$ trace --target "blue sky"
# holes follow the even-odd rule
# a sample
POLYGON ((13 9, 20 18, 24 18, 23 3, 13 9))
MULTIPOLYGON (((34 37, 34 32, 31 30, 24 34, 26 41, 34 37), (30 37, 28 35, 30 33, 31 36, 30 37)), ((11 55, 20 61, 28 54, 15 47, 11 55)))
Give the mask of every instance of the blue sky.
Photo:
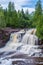
MULTIPOLYGON (((23 8, 25 12, 27 8, 28 9, 30 14, 32 11, 35 11, 35 5, 38 0, 0 0, 0 4, 4 7, 2 8, 6 8, 8 5, 9 1, 11 1, 15 3, 15 7, 17 11, 22 9, 23 8)), ((43 0, 41 0, 42 4, 43 7, 43 0)))

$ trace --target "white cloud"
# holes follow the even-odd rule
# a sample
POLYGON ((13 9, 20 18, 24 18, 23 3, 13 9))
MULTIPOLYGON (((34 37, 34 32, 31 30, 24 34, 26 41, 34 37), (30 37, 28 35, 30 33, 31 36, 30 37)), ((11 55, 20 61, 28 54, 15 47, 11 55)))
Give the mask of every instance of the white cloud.
POLYGON ((6 4, 2 5, 4 4, 1 5, 4 9, 7 8, 8 4, 6 4))
POLYGON ((16 10, 20 9, 21 10, 22 9, 22 5, 25 4, 26 4, 26 0, 14 0, 16 10))
POLYGON ((26 6, 26 7, 22 7, 22 5, 26 5, 27 4, 27 5, 30 3, 31 3, 31 0, 0 0, 0 3, 3 6, 3 8, 6 8, 8 6, 9 1, 11 1, 15 3, 15 9, 18 11, 18 10, 21 10, 23 8, 25 12, 27 8, 29 11, 30 14, 32 11, 36 10, 34 8, 31 8, 26 6), (28 3, 28 4, 27 3, 28 3))
POLYGON ((19 5, 20 6, 24 4, 26 4, 27 0, 14 0, 14 3, 19 5))
MULTIPOLYGON (((33 13, 31 12, 35 11, 35 8, 29 8, 30 7, 26 8, 28 7, 23 7, 24 12, 28 9, 29 13, 33 13)), ((16 6, 16 9, 17 11, 22 9, 22 7, 18 6, 16 6)))
POLYGON ((31 2, 29 1, 31 0, 15 0, 14 3, 15 3, 15 7, 17 11, 22 9, 23 7, 24 13, 28 8, 29 13, 33 12, 34 11, 36 10, 33 8, 28 7, 24 7, 20 6, 23 5, 27 4, 27 1, 31 2))
POLYGON ((25 7, 27 8, 23 8, 24 12, 28 9, 29 13, 31 13, 36 10, 33 8, 29 8, 25 7))

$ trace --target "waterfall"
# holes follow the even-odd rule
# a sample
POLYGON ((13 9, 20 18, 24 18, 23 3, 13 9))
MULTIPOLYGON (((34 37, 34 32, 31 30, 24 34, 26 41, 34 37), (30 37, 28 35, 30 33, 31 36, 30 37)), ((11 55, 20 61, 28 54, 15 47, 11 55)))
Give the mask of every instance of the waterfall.
POLYGON ((34 34, 34 31, 36 31, 36 29, 30 29, 30 30, 26 31, 26 33, 24 32, 24 30, 17 32, 17 33, 11 33, 11 35, 10 35, 10 40, 6 43, 6 46, 4 48, 2 48, 2 50, 0 49, 0 51, 17 50, 19 49, 20 50, 20 47, 25 46, 26 48, 28 48, 26 47, 28 45, 29 48, 29 45, 33 46, 38 44, 38 37, 34 34), (25 33, 25 34, 24 33, 25 33), (26 45, 26 46, 25 45, 26 45))
POLYGON ((33 45, 38 44, 38 37, 33 34, 34 35, 29 34, 25 34, 23 38, 22 43, 26 44, 30 44, 33 45))
POLYGON ((12 33, 11 32, 10 39, 6 44, 6 46, 0 49, 1 52, 6 51, 10 50, 9 51, 15 50, 14 51, 18 48, 18 47, 22 45, 21 40, 22 42, 22 38, 25 33, 24 30, 21 30, 21 31, 14 33, 16 32, 12 33))
POLYGON ((38 38, 35 34, 35 32, 34 34, 35 29, 31 29, 27 31, 26 31, 25 35, 23 32, 21 33, 21 31, 16 33, 11 33, 10 39, 7 43, 5 47, 6 48, 5 51, 7 50, 11 50, 12 51, 13 50, 18 51, 23 53, 27 53, 28 55, 28 53, 32 47, 33 47, 38 44, 38 38), (24 36, 22 38, 21 34, 24 36))
MULTIPOLYGON (((41 53, 41 50, 38 45, 38 37, 35 35, 36 29, 30 29, 25 32, 23 31, 21 32, 22 31, 15 33, 11 33, 10 38, 11 39, 7 42, 5 47, 1 48, 0 49, 0 54, 2 52, 6 52, 4 53, 3 53, 2 57, 0 59, 1 64, 0 65, 12 65, 12 60, 15 61, 16 60, 18 60, 21 61, 19 60, 24 61, 26 62, 25 58, 24 60, 19 58, 14 59, 16 58, 13 59, 15 60, 11 59, 8 59, 8 60, 4 58, 8 57, 9 58, 18 54, 27 54, 29 56, 39 57, 43 57, 43 53, 41 53), (3 59, 4 59, 4 60, 3 61, 3 59)), ((18 65, 18 64, 17 63, 17 65, 18 65)), ((24 63, 24 65, 25 65, 25 64, 24 63)))

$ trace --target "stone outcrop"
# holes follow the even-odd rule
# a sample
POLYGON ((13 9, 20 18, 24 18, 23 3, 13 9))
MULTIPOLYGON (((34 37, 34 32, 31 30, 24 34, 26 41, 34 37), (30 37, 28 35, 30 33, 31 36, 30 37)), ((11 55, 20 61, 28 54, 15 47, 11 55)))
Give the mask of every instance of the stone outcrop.
POLYGON ((7 41, 10 39, 10 34, 14 32, 18 32, 20 30, 17 29, 7 28, 4 28, 0 29, 0 48, 5 46, 7 41))
POLYGON ((39 39, 38 42, 39 45, 43 45, 43 39, 39 39))

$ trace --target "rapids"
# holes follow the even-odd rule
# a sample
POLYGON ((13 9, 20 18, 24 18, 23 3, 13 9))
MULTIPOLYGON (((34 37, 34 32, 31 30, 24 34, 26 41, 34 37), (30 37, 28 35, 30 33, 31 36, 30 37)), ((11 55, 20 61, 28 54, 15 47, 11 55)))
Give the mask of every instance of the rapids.
MULTIPOLYGON (((32 56, 32 57, 43 57, 42 49, 40 49, 40 46, 38 45, 38 37, 35 35, 36 29, 30 29, 25 31, 25 30, 22 30, 16 33, 14 32, 14 33, 11 33, 11 35, 10 35, 10 40, 6 43, 6 46, 2 48, 0 48, 0 65, 12 65, 12 61, 15 61, 16 62, 16 61, 20 61, 18 64, 15 64, 15 65, 28 65, 28 64, 26 64, 27 62, 26 62, 28 59, 25 59, 25 55, 26 55, 26 57, 28 56, 28 57, 31 57, 32 56), (17 58, 18 57, 18 55, 22 58, 17 58), (17 57, 15 58, 15 55, 17 55, 17 57), (13 59, 11 59, 12 57, 13 59), (21 61, 23 61, 22 63, 21 61), (24 54, 24 56, 23 55, 24 54), (20 55, 22 55, 20 56, 20 55), (21 56, 22 56, 22 57, 21 56), (24 58, 23 57, 24 57, 24 58), (19 64, 20 63, 20 64, 19 64)), ((30 60, 30 61, 28 61, 29 64, 31 62, 34 62, 30 60)))

